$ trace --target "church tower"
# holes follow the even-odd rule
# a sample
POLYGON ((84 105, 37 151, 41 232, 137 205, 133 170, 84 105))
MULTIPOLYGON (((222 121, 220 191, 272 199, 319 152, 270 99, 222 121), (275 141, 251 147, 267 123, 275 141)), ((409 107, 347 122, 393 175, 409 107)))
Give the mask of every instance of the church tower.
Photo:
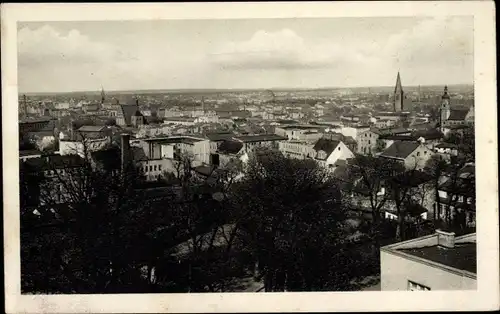
POLYGON ((400 74, 398 71, 397 78, 394 94, 394 112, 400 112, 404 110, 403 106, 404 102, 404 93, 401 82, 400 74))
POLYGON ((439 123, 442 131, 445 123, 448 119, 451 113, 450 106, 450 97, 448 93, 448 88, 446 85, 444 88, 444 94, 442 95, 442 99, 440 109, 440 119, 439 123))

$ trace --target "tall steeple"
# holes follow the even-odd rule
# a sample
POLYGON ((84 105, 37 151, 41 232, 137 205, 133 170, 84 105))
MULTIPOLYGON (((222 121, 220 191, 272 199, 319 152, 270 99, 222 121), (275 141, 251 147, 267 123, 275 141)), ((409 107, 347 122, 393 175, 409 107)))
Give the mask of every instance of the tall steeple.
POLYGON ((439 120, 441 132, 444 132, 445 125, 451 113, 450 105, 449 101, 450 97, 448 93, 448 88, 446 85, 444 88, 444 92, 442 96, 442 100, 440 108, 440 117, 439 115, 440 121, 439 120))
POLYGON ((102 84, 101 86, 101 104, 103 104, 105 100, 105 94, 102 84))
POLYGON ((400 72, 398 71, 396 84, 394 94, 394 112, 399 112, 403 111, 404 93, 402 86, 400 75, 400 72))

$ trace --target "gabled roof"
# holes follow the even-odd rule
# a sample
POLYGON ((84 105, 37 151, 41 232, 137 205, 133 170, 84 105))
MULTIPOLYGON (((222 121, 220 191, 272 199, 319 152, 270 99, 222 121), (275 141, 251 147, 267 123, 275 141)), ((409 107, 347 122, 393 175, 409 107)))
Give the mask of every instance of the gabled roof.
POLYGON ((461 121, 466 119, 465 118, 469 110, 463 109, 451 109, 450 111, 450 115, 448 118, 448 120, 452 120, 457 121, 457 120, 461 121))
POLYGON ((105 127, 107 126, 99 126, 87 125, 83 125, 76 131, 83 132, 100 132, 107 128, 105 127))
POLYGON ((313 148, 316 152, 320 151, 324 151, 325 152, 327 157, 331 154, 340 143, 341 141, 322 138, 320 138, 316 143, 313 148))
POLYGON ((134 105, 120 105, 121 112, 124 118, 126 124, 129 125, 131 124, 131 118, 138 110, 139 112, 139 108, 137 104, 132 104, 134 105))
POLYGON ((222 154, 236 154, 240 152, 243 147, 243 142, 239 141, 225 140, 227 141, 222 142, 218 149, 218 152, 222 154))
POLYGON ((404 141, 395 141, 392 145, 385 150, 380 156, 383 157, 392 158, 405 159, 414 151, 418 148, 420 144, 416 142, 404 141))

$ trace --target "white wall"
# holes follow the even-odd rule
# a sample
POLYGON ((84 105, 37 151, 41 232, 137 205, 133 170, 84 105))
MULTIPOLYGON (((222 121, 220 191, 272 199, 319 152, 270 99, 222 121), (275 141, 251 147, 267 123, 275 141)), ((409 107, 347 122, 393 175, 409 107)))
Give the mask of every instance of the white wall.
POLYGON ((164 158, 173 158, 174 150, 174 149, 173 145, 161 145, 161 157, 164 158))
POLYGON ((343 142, 339 142, 339 144, 330 155, 327 159, 326 161, 326 165, 334 164, 337 160, 345 160, 349 158, 353 158, 355 156, 354 155, 351 151, 343 142))
POLYGON ((426 286, 432 290, 475 290, 477 287, 477 280, 461 274, 448 271, 434 266, 410 259, 382 250, 381 253, 381 291, 406 291, 407 289, 409 280, 426 286))
POLYGON ((420 145, 412 154, 405 159, 405 167, 408 169, 415 169, 420 170, 424 168, 427 162, 434 153, 434 152, 424 145, 420 145))

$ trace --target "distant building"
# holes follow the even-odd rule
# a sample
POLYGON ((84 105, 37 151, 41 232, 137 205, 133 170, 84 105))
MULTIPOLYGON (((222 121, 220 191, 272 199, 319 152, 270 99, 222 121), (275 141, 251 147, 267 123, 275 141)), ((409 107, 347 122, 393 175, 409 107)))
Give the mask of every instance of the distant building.
POLYGON ((451 109, 450 104, 450 96, 446 85, 444 89, 444 93, 442 96, 442 100, 440 108, 440 127, 442 132, 446 133, 448 131, 445 129, 449 129, 455 126, 468 125, 474 125, 474 105, 469 109, 451 109))
POLYGON ((279 149, 285 157, 292 158, 301 159, 312 158, 316 153, 313 148, 314 148, 315 142, 300 141, 292 140, 291 141, 279 142, 279 149))
POLYGON ((404 165, 406 169, 411 169, 420 170, 424 168, 427 162, 434 152, 424 145, 423 143, 415 141, 396 141, 382 152, 378 157, 383 158, 392 159, 400 162, 404 165))
POLYGON ((400 74, 398 71, 396 83, 393 99, 394 112, 403 112, 404 110, 408 110, 408 106, 410 102, 410 101, 406 96, 403 90, 403 89, 401 81, 400 74))
POLYGON ((186 117, 168 117, 163 120, 163 123, 166 124, 182 125, 187 126, 192 126, 196 124, 196 119, 198 118, 186 117))
POLYGON ((256 148, 261 147, 272 148, 276 149, 279 147, 278 143, 287 140, 287 138, 274 134, 260 134, 256 135, 250 135, 238 136, 233 139, 243 142, 243 148, 245 152, 249 152, 256 148))
POLYGON ((322 131, 324 130, 324 127, 316 125, 301 125, 294 124, 290 125, 286 125, 278 126, 275 129, 275 133, 280 136, 286 137, 290 140, 315 140, 319 139, 322 135, 322 131))
POLYGON ((320 138, 315 144, 313 148, 316 154, 314 157, 319 164, 325 167, 335 169, 337 166, 342 165, 349 159, 354 158, 354 155, 350 149, 341 141, 328 139, 326 138, 320 138))
POLYGON ((116 124, 119 126, 137 127, 140 125, 145 124, 145 118, 141 113, 139 109, 138 100, 136 100, 136 104, 132 105, 119 105, 116 114, 116 124))
POLYGON ((377 142, 381 133, 378 129, 372 128, 367 130, 360 132, 356 138, 357 146, 357 153, 366 155, 371 154, 375 154, 377 151, 377 142))
POLYGON ((453 233, 437 230, 435 234, 389 245, 381 248, 380 260, 381 270, 381 291, 428 291, 451 290, 477 290, 477 246, 475 233, 457 237, 453 233))

